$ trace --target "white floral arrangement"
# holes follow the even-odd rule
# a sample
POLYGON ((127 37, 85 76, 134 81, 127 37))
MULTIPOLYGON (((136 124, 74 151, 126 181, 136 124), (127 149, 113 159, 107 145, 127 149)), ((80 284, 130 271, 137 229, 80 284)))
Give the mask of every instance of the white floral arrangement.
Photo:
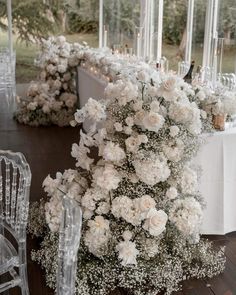
POLYGON ((55 288, 57 259, 58 235, 62 204, 62 196, 66 194, 77 201, 83 209, 83 224, 81 244, 78 256, 78 269, 77 292, 81 295, 105 295, 118 288, 122 288, 136 295, 155 295, 160 291, 170 294, 180 288, 179 284, 183 279, 210 277, 217 275, 224 270, 225 259, 223 249, 215 250, 209 242, 200 238, 200 229, 203 213, 203 205, 198 189, 198 174, 190 163, 201 143, 200 136, 207 124, 207 114, 199 108, 199 100, 196 96, 200 92, 173 74, 158 74, 147 65, 139 63, 135 66, 123 66, 122 71, 106 88, 104 100, 98 101, 90 98, 86 105, 75 113, 72 125, 80 124, 87 118, 93 121, 90 132, 86 134, 80 131, 80 142, 72 145, 72 155, 76 160, 76 168, 57 174, 55 180, 49 176, 44 181, 43 186, 49 198, 45 205, 45 217, 40 216, 35 208, 31 212, 30 233, 44 232, 41 249, 33 252, 32 258, 40 263, 46 271, 46 278, 49 286, 55 288), (35 227, 38 219, 46 221, 46 225, 39 221, 37 231, 35 227), (91 157, 93 150, 97 150, 97 156, 91 157))
POLYGON ((216 116, 219 115, 227 115, 230 117, 236 114, 236 91, 232 89, 233 90, 226 89, 223 85, 219 84, 218 84, 216 88, 213 90, 212 88, 205 86, 197 85, 195 86, 196 92, 197 92, 196 97, 201 104, 203 110, 207 112, 210 115, 216 116))
POLYGON ((81 45, 78 43, 71 44, 67 42, 64 36, 60 36, 56 37, 51 37, 43 42, 42 46, 42 50, 36 62, 36 64, 41 70, 39 81, 32 81, 28 89, 26 98, 19 98, 17 110, 14 117, 21 123, 28 124, 34 126, 55 124, 61 126, 68 126, 77 107, 77 98, 75 78, 76 76, 76 69, 83 55, 83 50, 87 47, 81 45))

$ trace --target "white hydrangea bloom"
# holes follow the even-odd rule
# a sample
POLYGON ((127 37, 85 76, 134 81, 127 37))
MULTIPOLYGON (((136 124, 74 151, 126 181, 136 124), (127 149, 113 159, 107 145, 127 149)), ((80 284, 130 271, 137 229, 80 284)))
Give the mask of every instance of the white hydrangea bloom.
POLYGON ((203 212, 200 203, 193 197, 187 197, 189 198, 181 199, 176 199, 174 202, 169 215, 169 220, 186 236, 194 234, 199 233, 200 227, 202 222, 203 212))
POLYGON ((133 165, 135 169, 135 171, 137 175, 140 180, 148 185, 153 186, 158 183, 161 182, 166 181, 170 175, 171 172, 168 166, 166 158, 157 154, 153 154, 151 153, 148 158, 144 159, 139 159, 139 157, 133 161, 133 165))
POLYGON ((99 167, 95 169, 93 176, 93 180, 94 184, 95 184, 101 188, 106 190, 109 191, 117 188, 121 180, 121 177, 118 172, 114 167, 114 166, 110 164, 107 164, 103 167, 99 167))
POLYGON ((182 176, 180 180, 180 184, 182 192, 182 193, 187 194, 194 194, 197 192, 198 186, 198 182, 197 173, 189 167, 186 166, 183 171, 182 176))
POLYGON ((111 142, 106 143, 106 144, 103 150, 103 159, 104 157, 105 161, 109 161, 118 163, 125 159, 126 157, 125 153, 123 149, 119 147, 119 145, 114 143, 110 141, 111 142))

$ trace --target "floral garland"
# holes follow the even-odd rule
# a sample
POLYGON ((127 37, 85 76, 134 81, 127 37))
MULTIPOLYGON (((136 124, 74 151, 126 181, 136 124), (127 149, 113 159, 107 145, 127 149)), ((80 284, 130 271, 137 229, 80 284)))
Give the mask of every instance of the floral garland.
MULTIPOLYGON (((225 259, 223 249, 216 251, 208 241, 201 239, 199 234, 203 213, 203 204, 198 189, 198 175, 191 161, 201 144, 200 135, 210 124, 211 114, 201 109, 202 97, 207 94, 202 87, 189 85, 175 75, 158 73, 149 66, 140 62, 136 65, 128 63, 119 70, 119 74, 112 77, 114 82, 106 87, 104 100, 99 102, 91 98, 85 106, 76 112, 72 125, 80 124, 87 119, 92 120, 91 130, 87 135, 80 130, 80 143, 72 145, 72 155, 76 160, 76 169, 70 169, 56 175, 55 180, 49 176, 44 181, 43 186, 50 199, 44 204, 35 204, 31 211, 29 230, 33 235, 40 235, 43 239, 40 250, 32 252, 32 257, 45 269, 47 284, 55 289, 57 261, 58 234, 62 205, 62 196, 66 194, 80 203, 83 209, 83 226, 81 243, 78 258, 77 292, 81 295, 104 295, 121 286, 135 295, 154 295, 163 290, 168 294, 180 289, 179 284, 183 279, 210 277, 217 275, 224 270, 225 259), (97 149, 97 156, 92 158, 90 152, 97 149), (45 205, 45 212, 40 210, 45 205)), ((105 57, 103 52, 96 51, 89 60, 95 67, 105 57)), ((115 64, 109 68, 107 73, 114 73, 115 64)), ((107 67, 103 64, 100 69, 107 67)))
MULTIPOLYGON (((80 65, 92 74, 105 81, 115 81, 121 78, 123 79, 128 78, 133 83, 135 83, 135 71, 141 72, 144 69, 153 76, 154 81, 158 73, 147 64, 143 62, 135 56, 125 56, 118 54, 111 54, 110 50, 106 49, 97 49, 89 48, 86 44, 82 45, 78 43, 69 44, 63 35, 58 37, 51 37, 43 42, 42 47, 42 51, 37 60, 36 64, 41 68, 40 79, 38 82, 31 82, 27 94, 27 98, 19 98, 17 111, 14 116, 18 122, 34 126, 54 124, 60 126, 65 126, 69 125, 77 108, 76 77, 77 66, 80 65)), ((197 83, 199 90, 198 100, 204 101, 202 108, 206 110, 209 114, 227 114, 231 115, 236 113, 236 93, 231 91, 225 93, 221 88, 216 92, 212 91, 209 87, 202 87, 197 83)))

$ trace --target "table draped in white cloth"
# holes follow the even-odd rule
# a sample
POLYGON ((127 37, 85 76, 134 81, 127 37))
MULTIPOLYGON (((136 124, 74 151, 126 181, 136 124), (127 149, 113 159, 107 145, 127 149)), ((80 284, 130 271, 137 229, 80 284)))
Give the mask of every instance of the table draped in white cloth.
POLYGON ((236 128, 232 128, 222 132, 216 132, 206 139, 206 144, 202 146, 202 147, 194 161, 202 167, 202 173, 200 183, 200 191, 206 202, 206 207, 204 211, 204 216, 202 229, 202 233, 209 234, 225 234, 236 230, 236 212, 235 214, 236 206, 236 128))
MULTIPOLYGON (((202 167, 202 173, 199 190, 206 203, 206 207, 204 210, 204 215, 202 229, 202 234, 225 234, 236 230, 236 128, 232 128, 222 132, 216 132, 208 137, 206 137, 206 144, 202 146, 202 147, 194 161, 194 162, 202 167)), ((90 96, 91 97, 98 100, 104 97, 104 90, 106 86, 106 82, 100 80, 85 70, 85 69, 78 67, 78 83, 79 91, 80 107, 84 106, 90 96)), ((89 122, 85 122, 84 126, 84 130, 88 132, 89 122)))

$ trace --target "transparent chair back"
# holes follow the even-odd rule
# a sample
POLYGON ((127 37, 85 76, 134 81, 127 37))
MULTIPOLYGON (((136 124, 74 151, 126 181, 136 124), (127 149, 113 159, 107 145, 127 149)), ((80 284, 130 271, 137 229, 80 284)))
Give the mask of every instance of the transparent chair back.
POLYGON ((4 151, 0 150, 0 276, 7 273, 10 274, 10 280, 0 284, 0 293, 16 286, 20 286, 22 295, 29 294, 28 288, 27 271, 26 248, 26 230, 28 215, 29 199, 29 195, 31 180, 31 173, 30 168, 24 156, 20 153, 14 153, 10 151, 4 151))
POLYGON ((15 51, 11 56, 9 49, 7 48, 0 48, 0 92, 4 94, 6 98, 8 104, 9 104, 15 100, 16 93, 15 72, 16 58, 15 51))
POLYGON ((58 262, 57 285, 57 295, 71 295, 75 293, 75 284, 77 264, 77 254, 79 247, 81 234, 82 220, 82 212, 80 207, 77 202, 65 196, 63 199, 63 210, 59 236, 59 245, 58 262))

